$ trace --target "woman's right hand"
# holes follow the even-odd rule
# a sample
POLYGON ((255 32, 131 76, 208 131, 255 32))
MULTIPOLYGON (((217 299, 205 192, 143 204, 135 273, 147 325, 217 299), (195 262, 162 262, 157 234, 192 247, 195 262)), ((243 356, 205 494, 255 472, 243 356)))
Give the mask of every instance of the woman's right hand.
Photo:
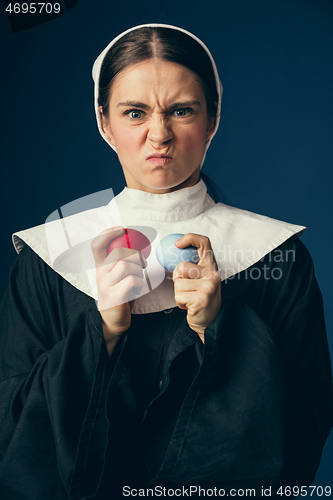
POLYGON ((128 330, 131 322, 131 312, 132 302, 140 292, 144 284, 143 273, 143 269, 146 265, 145 259, 139 251, 133 250, 126 248, 116 248, 108 255, 107 248, 111 241, 125 233, 123 227, 114 227, 105 230, 101 233, 92 241, 91 246, 95 261, 96 267, 96 276, 98 292, 98 308, 102 317, 103 333, 110 356, 119 339, 124 332, 128 330))

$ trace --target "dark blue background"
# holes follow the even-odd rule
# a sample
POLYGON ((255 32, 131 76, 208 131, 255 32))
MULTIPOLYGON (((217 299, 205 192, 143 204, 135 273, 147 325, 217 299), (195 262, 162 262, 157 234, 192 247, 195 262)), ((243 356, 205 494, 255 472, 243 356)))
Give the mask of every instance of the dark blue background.
MULTIPOLYGON (((125 183, 117 157, 99 136, 94 118, 91 70, 94 59, 115 35, 132 26, 148 22, 170 23, 190 30, 208 45, 216 61, 224 88, 221 125, 207 155, 205 169, 220 185, 230 204, 279 219, 308 226, 308 230, 302 238, 313 256, 318 280, 324 296, 331 353, 333 349, 332 280, 332 246, 333 70, 333 0, 179 0, 114 2, 107 0, 80 0, 77 6, 60 18, 37 27, 13 34, 3 8, 0 15, 1 27, 1 149, 1 238, 2 260, 0 283, 1 295, 6 285, 9 267, 16 256, 11 244, 11 232, 40 224, 58 207, 83 196, 110 187, 118 194, 125 183)), ((313 485, 333 485, 333 435, 326 446, 322 463, 313 485)))

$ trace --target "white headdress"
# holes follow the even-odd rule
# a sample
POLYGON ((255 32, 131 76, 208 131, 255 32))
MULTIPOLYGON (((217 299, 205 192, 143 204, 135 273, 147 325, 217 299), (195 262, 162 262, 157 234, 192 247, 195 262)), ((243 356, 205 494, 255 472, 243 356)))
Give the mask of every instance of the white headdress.
MULTIPOLYGON (((216 86, 218 94, 218 99, 216 121, 213 133, 206 145, 205 153, 206 153, 211 141, 217 130, 219 125, 221 108, 221 103, 223 88, 220 80, 215 62, 209 50, 203 42, 197 37, 184 29, 170 25, 152 23, 154 24, 147 24, 136 26, 125 31, 112 40, 108 45, 101 53, 95 61, 93 67, 92 73, 95 86, 94 90, 95 110, 98 128, 103 139, 116 151, 116 147, 109 143, 102 129, 100 117, 98 99, 99 101, 99 83, 101 70, 104 59, 109 50, 116 42, 127 34, 138 29, 150 27, 174 29, 187 35, 193 39, 202 46, 207 53, 210 59, 214 73, 216 82, 216 86)), ((205 155, 204 156, 200 165, 204 164, 205 155)))

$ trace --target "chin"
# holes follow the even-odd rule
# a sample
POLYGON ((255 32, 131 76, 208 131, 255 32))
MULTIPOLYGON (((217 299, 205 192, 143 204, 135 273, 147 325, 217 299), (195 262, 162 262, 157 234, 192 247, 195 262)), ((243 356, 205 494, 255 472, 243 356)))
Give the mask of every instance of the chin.
POLYGON ((148 175, 140 178, 135 178, 131 175, 126 179, 128 188, 131 188, 153 193, 160 194, 171 192, 186 187, 193 186, 199 181, 200 173, 198 170, 191 172, 185 173, 185 177, 183 176, 179 177, 176 172, 171 172, 161 168, 162 169, 156 169, 148 175))
POLYGON ((187 179, 174 179, 176 180, 162 178, 158 179, 154 179, 146 182, 141 183, 144 189, 148 190, 152 190, 159 191, 167 190, 167 191, 176 189, 184 183, 185 183, 187 179))

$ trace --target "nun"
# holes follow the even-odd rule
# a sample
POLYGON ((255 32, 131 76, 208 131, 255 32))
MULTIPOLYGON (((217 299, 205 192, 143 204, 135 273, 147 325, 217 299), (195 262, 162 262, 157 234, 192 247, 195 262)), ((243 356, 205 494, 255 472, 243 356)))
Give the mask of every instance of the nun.
POLYGON ((80 212, 56 211, 44 225, 15 233, 12 240, 19 255, 11 269, 9 282, 1 307, 0 497, 4 500, 70 500, 122 498, 126 496, 248 496, 297 497, 313 482, 333 420, 332 379, 321 297, 310 256, 299 237, 306 228, 231 207, 214 199, 207 176, 201 171, 206 152, 218 126, 221 108, 222 88, 212 55, 202 41, 183 29, 168 25, 148 24, 130 29, 116 37, 96 59, 93 69, 96 119, 102 137, 118 155, 127 185, 115 198, 110 189, 108 204, 90 209, 88 196, 81 204, 80 212))

